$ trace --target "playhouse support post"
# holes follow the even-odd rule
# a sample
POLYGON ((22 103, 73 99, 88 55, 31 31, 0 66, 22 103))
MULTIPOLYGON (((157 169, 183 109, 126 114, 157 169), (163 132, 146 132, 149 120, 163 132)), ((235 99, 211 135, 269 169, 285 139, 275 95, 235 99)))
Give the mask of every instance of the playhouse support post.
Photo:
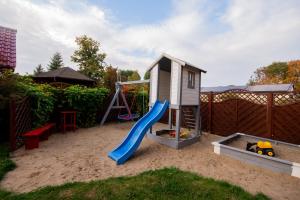
POLYGON ((179 141, 180 135, 181 121, 181 110, 180 108, 176 110, 176 140, 179 141))
POLYGON ((173 109, 169 108, 169 115, 168 120, 169 128, 172 129, 172 110, 173 109))
POLYGON ((202 127, 201 123, 202 125, 201 114, 201 73, 199 73, 199 88, 200 92, 198 94, 198 103, 196 117, 196 134, 201 136, 202 134, 202 129, 201 125, 202 127))
POLYGON ((195 118, 196 122, 195 127, 196 134, 197 136, 200 135, 199 131, 200 117, 200 106, 198 106, 200 105, 196 106, 196 120, 195 118))

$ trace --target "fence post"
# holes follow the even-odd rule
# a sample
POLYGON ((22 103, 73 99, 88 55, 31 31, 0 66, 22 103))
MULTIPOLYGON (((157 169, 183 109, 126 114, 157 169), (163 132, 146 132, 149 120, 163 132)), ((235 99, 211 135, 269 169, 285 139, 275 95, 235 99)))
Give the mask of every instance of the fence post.
POLYGON ((211 91, 208 96, 208 132, 212 133, 212 117, 213 119, 212 113, 213 115, 212 111, 213 107, 212 109, 213 105, 213 94, 211 91))
POLYGON ((235 132, 239 132, 238 128, 239 126, 239 121, 238 117, 239 113, 238 106, 239 108, 239 103, 238 105, 239 101, 237 97, 235 100, 235 132))
POLYGON ((266 120, 267 124, 267 128, 268 134, 270 138, 274 139, 273 130, 273 119, 272 121, 273 115, 273 93, 268 93, 267 96, 267 118, 266 120))
POLYGON ((10 100, 9 105, 9 119, 10 117, 9 125, 10 141, 10 151, 14 151, 16 148, 16 104, 14 100, 10 100))

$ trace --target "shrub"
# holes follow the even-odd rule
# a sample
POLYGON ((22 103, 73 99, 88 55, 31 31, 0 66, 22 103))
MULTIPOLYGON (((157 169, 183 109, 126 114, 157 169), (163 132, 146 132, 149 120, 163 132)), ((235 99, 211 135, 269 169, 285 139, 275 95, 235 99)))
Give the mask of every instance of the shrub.
POLYGON ((145 89, 144 91, 142 90, 137 93, 136 101, 136 105, 137 113, 141 114, 139 115, 141 116, 148 112, 148 108, 149 96, 147 91, 145 89))
POLYGON ((103 106, 104 100, 108 95, 109 94, 109 90, 105 88, 89 88, 77 85, 76 85, 68 87, 64 91, 64 96, 63 94, 64 102, 64 106, 65 108, 74 109, 78 111, 77 119, 79 127, 90 127, 96 124, 96 115, 98 110, 103 106))
POLYGON ((24 96, 29 96, 31 101, 32 120, 33 122, 32 126, 35 128, 41 126, 50 120, 50 117, 54 110, 54 107, 56 103, 57 99, 55 93, 56 95, 57 89, 47 84, 39 84, 29 83, 31 84, 25 83, 19 83, 19 87, 22 91, 23 89, 24 96))

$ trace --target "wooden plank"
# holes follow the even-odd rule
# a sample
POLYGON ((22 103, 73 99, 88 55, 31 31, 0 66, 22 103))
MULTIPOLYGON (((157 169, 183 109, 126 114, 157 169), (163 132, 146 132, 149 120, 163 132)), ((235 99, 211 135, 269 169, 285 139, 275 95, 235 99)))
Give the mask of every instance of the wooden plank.
POLYGON ((117 109, 126 108, 126 106, 112 106, 112 109, 117 109))
POLYGON ((267 97, 267 116, 266 121, 267 125, 267 129, 269 137, 272 138, 274 137, 273 133, 272 124, 272 117, 273 101, 273 93, 269 93, 267 97))
POLYGON ((140 84, 145 84, 150 82, 150 80, 139 80, 137 81, 131 81, 121 82, 117 82, 117 84, 121 85, 125 85, 140 84))

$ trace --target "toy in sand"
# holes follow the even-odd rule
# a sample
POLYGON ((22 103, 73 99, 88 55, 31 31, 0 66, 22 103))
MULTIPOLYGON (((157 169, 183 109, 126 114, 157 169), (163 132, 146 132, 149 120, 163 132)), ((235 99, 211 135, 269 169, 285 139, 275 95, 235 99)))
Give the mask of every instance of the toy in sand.
MULTIPOLYGON (((187 138, 190 133, 190 131, 188 129, 184 128, 182 128, 180 132, 180 138, 187 138)), ((175 137, 176 135, 176 131, 174 130, 172 131, 170 131, 169 134, 171 137, 175 137)))

